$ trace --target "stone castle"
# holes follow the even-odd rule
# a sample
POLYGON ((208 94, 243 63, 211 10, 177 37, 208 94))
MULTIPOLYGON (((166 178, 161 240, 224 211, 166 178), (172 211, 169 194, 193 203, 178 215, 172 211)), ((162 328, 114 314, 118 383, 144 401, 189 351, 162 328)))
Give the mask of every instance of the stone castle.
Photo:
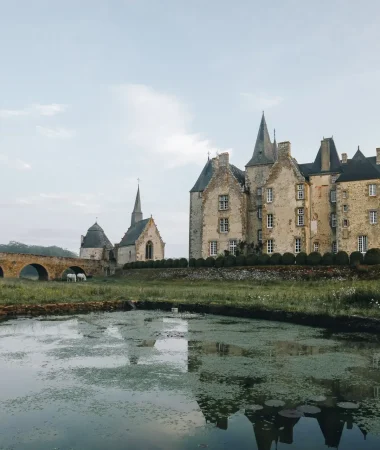
POLYGON ((359 148, 350 160, 345 152, 339 158, 333 138, 323 138, 313 163, 298 164, 291 154, 291 142, 272 143, 269 135, 265 118, 263 113, 253 154, 243 171, 231 164, 228 153, 223 153, 207 162, 190 193, 189 256, 193 258, 216 256, 227 251, 235 255, 240 242, 249 243, 251 248, 259 248, 264 253, 286 253, 337 252, 341 250, 348 252, 358 251, 365 253, 369 248, 380 247, 378 216, 380 192, 380 148, 376 148, 376 156, 366 158, 359 148))
POLYGON ((140 188, 138 187, 134 208, 131 217, 131 224, 127 231, 119 243, 114 245, 109 240, 104 231, 97 222, 89 228, 86 235, 81 237, 80 253, 79 257, 85 259, 90 259, 109 262, 110 272, 112 273, 116 267, 122 267, 127 263, 136 261, 159 260, 164 258, 165 243, 163 241, 153 218, 143 219, 143 215, 141 207, 140 188))

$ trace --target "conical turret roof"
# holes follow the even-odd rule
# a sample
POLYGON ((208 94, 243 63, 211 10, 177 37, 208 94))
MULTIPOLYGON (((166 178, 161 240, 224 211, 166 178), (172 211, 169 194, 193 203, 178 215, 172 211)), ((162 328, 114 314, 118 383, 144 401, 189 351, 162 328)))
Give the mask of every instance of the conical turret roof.
POLYGON ((113 246, 102 229, 96 221, 95 224, 89 228, 81 246, 83 248, 103 248, 105 247, 112 250, 113 246))
POLYGON ((193 187, 190 192, 203 192, 207 186, 211 179, 213 174, 213 167, 212 162, 209 158, 201 173, 198 179, 193 187))
POLYGON ((247 164, 246 166, 262 165, 267 164, 273 164, 276 160, 276 148, 271 142, 265 118, 264 113, 263 114, 261 120, 256 142, 252 158, 247 164))

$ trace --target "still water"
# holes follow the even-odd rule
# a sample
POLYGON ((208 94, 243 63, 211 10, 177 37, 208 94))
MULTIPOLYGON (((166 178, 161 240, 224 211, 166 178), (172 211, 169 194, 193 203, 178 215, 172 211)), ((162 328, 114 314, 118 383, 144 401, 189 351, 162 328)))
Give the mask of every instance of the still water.
POLYGON ((278 449, 301 450, 335 448, 342 450, 380 449, 380 343, 376 336, 339 333, 274 322, 230 319, 226 317, 134 311, 36 319, 21 319, 0 323, 0 449, 77 450, 166 449, 278 449), (308 404, 310 413, 301 413, 295 408, 308 404), (266 406, 277 399, 282 407, 266 406), (359 406, 356 410, 340 406, 359 406))

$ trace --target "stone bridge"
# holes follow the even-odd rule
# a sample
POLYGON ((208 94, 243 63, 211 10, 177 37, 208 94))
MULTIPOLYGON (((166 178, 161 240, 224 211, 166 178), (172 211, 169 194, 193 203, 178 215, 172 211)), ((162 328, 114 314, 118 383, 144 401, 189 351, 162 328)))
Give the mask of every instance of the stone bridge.
POLYGON ((50 280, 61 279, 64 273, 67 269, 71 269, 76 273, 85 273, 86 275, 103 276, 109 274, 109 269, 106 262, 86 259, 59 257, 55 257, 27 254, 4 253, 0 253, 0 277, 11 278, 19 278, 22 269, 29 265, 33 266, 37 271, 40 280, 50 280))

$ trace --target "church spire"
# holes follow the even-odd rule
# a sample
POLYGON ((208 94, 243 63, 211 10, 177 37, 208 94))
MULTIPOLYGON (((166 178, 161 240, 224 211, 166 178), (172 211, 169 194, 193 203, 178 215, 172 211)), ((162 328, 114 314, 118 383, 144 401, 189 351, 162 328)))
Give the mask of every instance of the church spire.
POLYGON ((273 164, 276 159, 276 152, 270 138, 265 118, 264 112, 263 112, 258 133, 253 155, 247 166, 259 165, 266 164, 273 164))
POLYGON ((138 222, 142 220, 143 220, 143 216, 141 208, 141 203, 140 194, 139 183, 135 202, 134 209, 132 213, 131 220, 131 226, 135 225, 138 222))

